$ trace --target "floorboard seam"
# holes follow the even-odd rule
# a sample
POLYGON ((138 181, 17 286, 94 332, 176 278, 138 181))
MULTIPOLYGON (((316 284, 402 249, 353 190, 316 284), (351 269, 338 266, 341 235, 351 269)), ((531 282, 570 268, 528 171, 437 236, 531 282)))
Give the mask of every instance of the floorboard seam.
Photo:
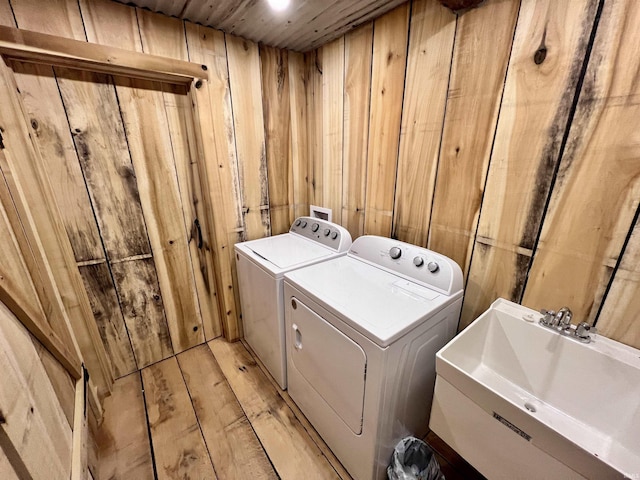
MULTIPOLYGON (((202 426, 195 407, 193 403, 193 399, 184 375, 180 361, 179 356, 181 354, 176 354, 176 359, 183 383, 188 395, 200 433, 206 449, 211 464, 214 472, 217 478, 219 478, 216 470, 216 466, 214 462, 211 454, 210 449, 203 431, 202 426)), ((203 344, 197 345, 199 346, 203 344)))
POLYGON ((273 469, 274 472, 279 479, 282 479, 278 471, 272 461, 270 456, 265 447, 260 437, 254 428, 253 424, 249 418, 245 409, 237 395, 233 387, 229 382, 224 372, 220 366, 213 350, 210 348, 209 343, 215 340, 214 338, 206 343, 207 347, 211 353, 214 360, 220 369, 227 385, 234 396, 244 415, 249 425, 262 449, 265 453, 265 455, 273 469))
POLYGON ((138 376, 139 374, 142 396, 145 415, 145 422, 147 429, 147 433, 148 437, 152 463, 153 470, 154 480, 158 480, 158 475, 157 471, 155 454, 153 446, 153 441, 151 432, 151 428, 149 420, 144 382, 142 376, 142 372, 143 371, 139 370, 136 372, 138 376))

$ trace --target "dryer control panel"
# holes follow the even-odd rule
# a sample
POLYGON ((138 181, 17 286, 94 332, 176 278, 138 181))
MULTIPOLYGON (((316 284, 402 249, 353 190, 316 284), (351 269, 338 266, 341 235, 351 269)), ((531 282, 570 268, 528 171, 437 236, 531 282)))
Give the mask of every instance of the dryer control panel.
POLYGON ((374 236, 363 236, 356 239, 349 250, 348 255, 389 271, 421 285, 434 289, 448 295, 452 295, 462 290, 463 286, 463 279, 461 270, 457 263, 451 259, 436 252, 414 245, 384 237, 374 236))
POLYGON ((352 240, 349 232, 341 226, 318 218, 308 217, 299 217, 293 223, 289 232, 299 235, 317 242, 338 252, 343 252, 348 250, 351 245, 352 240))

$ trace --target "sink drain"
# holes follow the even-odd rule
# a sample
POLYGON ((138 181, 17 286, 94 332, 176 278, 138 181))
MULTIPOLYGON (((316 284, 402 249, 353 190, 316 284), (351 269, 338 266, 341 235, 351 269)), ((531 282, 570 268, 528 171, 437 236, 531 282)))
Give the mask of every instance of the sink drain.
POLYGON ((533 413, 534 413, 537 411, 536 407, 532 403, 528 402, 524 405, 527 410, 533 413))

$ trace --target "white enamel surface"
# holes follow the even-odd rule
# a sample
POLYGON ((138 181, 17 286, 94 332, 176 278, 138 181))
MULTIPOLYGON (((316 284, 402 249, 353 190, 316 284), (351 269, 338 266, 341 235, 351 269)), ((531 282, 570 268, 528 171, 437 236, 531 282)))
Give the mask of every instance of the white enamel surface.
POLYGON ((462 301, 462 277, 459 267, 449 259, 424 249, 386 238, 367 236, 358 238, 347 255, 286 273, 284 285, 288 386, 290 396, 355 480, 384 480, 391 453, 398 441, 408 435, 423 436, 427 433, 431 401, 435 380, 435 354, 455 334, 462 301), (440 269, 435 273, 414 265, 413 260, 418 255, 439 263, 440 269), (397 259, 390 259, 389 250, 400 246, 403 255, 397 259), (301 331, 301 349, 296 348, 297 331, 301 331), (312 351, 305 353, 305 345, 312 351))
POLYGON ((288 273, 284 276, 293 283, 343 316, 349 325, 381 346, 387 346, 430 316, 434 315, 454 298, 461 296, 461 291, 449 297, 349 256, 344 256, 288 273))
POLYGON ((282 290, 283 278, 276 279, 267 271, 259 267, 243 255, 236 260, 244 329, 244 337, 280 386, 286 389, 286 367, 284 318, 282 290))
POLYGON ((352 244, 352 239, 348 230, 341 226, 318 218, 306 217, 300 217, 293 222, 289 233, 300 236, 323 245, 335 251, 340 253, 348 251, 352 244))
MULTIPOLYGON (((450 298, 446 306, 433 316, 426 309, 423 315, 426 320, 384 349, 350 326, 349 318, 329 310, 329 306, 302 291, 286 279, 284 284, 287 358, 287 378, 289 394, 304 414, 355 480, 384 480, 390 456, 397 442, 408 435, 423 436, 427 433, 431 401, 435 379, 435 353, 454 336, 461 307, 461 298, 450 298), (314 349, 308 362, 301 364, 300 352, 296 350, 296 333, 294 324, 302 331, 302 352, 307 347, 314 349), (361 387, 362 362, 366 358, 366 371, 363 399, 361 387), (361 434, 356 420, 361 416, 361 434), (292 299, 297 301, 297 308, 293 309, 292 299), (302 305, 308 308, 303 318, 302 305)), ((353 285, 349 291, 354 295, 358 293, 358 285, 353 285)))
POLYGON ((289 336, 292 340, 292 346, 289 350, 291 368, 297 371, 328 404, 353 433, 360 434, 362 430, 362 421, 365 380, 366 355, 360 346, 312 311, 299 299, 294 299, 296 308, 291 310, 291 329, 289 336))
POLYGON ((284 270, 293 268, 312 261, 328 257, 335 252, 320 244, 304 238, 289 234, 285 234, 273 237, 267 237, 247 243, 247 247, 252 251, 277 267, 284 270))
POLYGON ((286 360, 283 297, 283 276, 285 272, 346 254, 351 242, 350 234, 340 226, 324 222, 322 226, 341 233, 332 247, 327 239, 314 239, 314 233, 306 230, 300 234, 294 232, 294 225, 290 233, 235 244, 236 262, 245 338, 282 389, 286 389, 286 360))
POLYGON ((537 324, 540 315, 531 310, 504 300, 498 300, 482 316, 437 354, 437 373, 489 413, 501 409, 509 414, 503 416, 533 437, 531 443, 587 477, 600 478, 619 478, 640 474, 640 351, 602 337, 587 345, 566 338, 537 324), (537 321, 532 323, 523 320, 524 315, 533 315, 537 321), (535 412, 528 411, 524 404, 534 408, 535 412))
POLYGON ((348 255, 361 261, 404 278, 416 284, 430 288, 446 295, 454 295, 463 289, 463 279, 461 270, 455 261, 445 256, 421 247, 385 237, 375 236, 363 236, 356 239, 351 246, 348 255), (391 249, 396 249, 401 257, 393 259, 390 254, 391 249), (430 263, 437 267, 433 272, 427 268, 430 263), (414 263, 414 259, 421 259, 422 263, 419 267, 414 263))
POLYGON ((437 376, 430 425, 431 430, 437 433, 440 438, 457 451, 464 453, 464 458, 488 479, 521 480, 586 480, 585 476, 579 474, 542 450, 533 447, 526 439, 516 435, 470 399, 440 376, 437 376))

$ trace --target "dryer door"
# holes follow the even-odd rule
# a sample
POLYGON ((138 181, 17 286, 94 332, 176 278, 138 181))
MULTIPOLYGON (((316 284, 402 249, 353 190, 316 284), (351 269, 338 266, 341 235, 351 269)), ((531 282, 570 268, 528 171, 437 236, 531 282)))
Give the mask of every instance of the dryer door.
POLYGON ((291 364, 317 393, 355 434, 362 433, 362 425, 366 364, 366 355, 361 347, 293 296, 292 302, 289 338, 292 340, 290 351, 291 364))

